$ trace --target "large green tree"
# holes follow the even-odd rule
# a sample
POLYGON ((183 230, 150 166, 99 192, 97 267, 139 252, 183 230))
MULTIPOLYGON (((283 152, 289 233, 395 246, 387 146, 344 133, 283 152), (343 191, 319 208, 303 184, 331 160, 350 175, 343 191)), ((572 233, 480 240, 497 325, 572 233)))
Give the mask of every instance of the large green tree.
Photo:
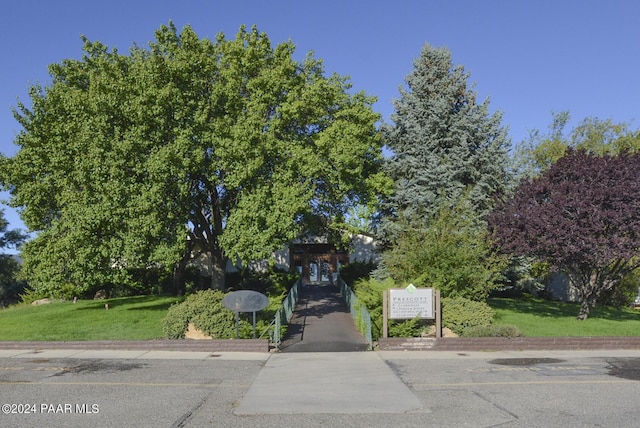
POLYGON ((19 104, 14 114, 24 129, 15 140, 19 153, 1 164, 3 183, 12 195, 12 205, 21 208, 25 224, 38 235, 24 249, 24 267, 32 287, 48 293, 67 283, 82 291, 93 285, 130 282, 129 269, 164 265, 179 274, 195 251, 200 251, 210 259, 213 286, 222 287, 228 258, 247 260, 267 257, 310 225, 310 219, 325 219, 314 224, 328 225, 355 203, 366 203, 380 179, 381 143, 376 127, 379 116, 371 110, 374 99, 362 93, 351 93, 348 79, 334 74, 326 77, 321 61, 309 55, 302 61, 293 60, 294 46, 291 42, 272 46, 266 34, 242 27, 233 40, 219 34, 214 41, 199 38, 189 26, 178 32, 172 24, 160 28, 147 48, 134 46, 126 56, 97 42, 84 39, 84 56, 79 60, 66 60, 50 66, 51 85, 31 88, 31 106, 19 104))
POLYGON ((501 125, 501 113, 490 113, 488 100, 478 104, 474 88, 468 84, 469 75, 462 66, 454 66, 449 50, 425 45, 414 63, 414 69, 406 78, 406 87, 400 89, 400 98, 394 102, 395 112, 392 116, 393 124, 383 128, 383 141, 393 154, 386 164, 386 170, 395 183, 395 193, 388 199, 389 219, 383 229, 393 233, 393 226, 405 219, 428 221, 439 207, 448 201, 452 207, 463 197, 470 200, 479 218, 491 209, 493 195, 503 191, 509 180, 509 162, 508 151, 510 142, 505 129, 501 125))
POLYGON ((616 155, 624 151, 634 153, 640 151, 640 130, 633 130, 627 122, 614 122, 610 119, 601 119, 594 117, 588 117, 582 120, 572 130, 567 130, 567 126, 571 120, 571 116, 568 111, 552 112, 552 121, 545 133, 539 130, 531 130, 528 139, 516 145, 514 158, 518 177, 523 178, 533 178, 548 169, 570 149, 581 149, 595 155, 616 155))

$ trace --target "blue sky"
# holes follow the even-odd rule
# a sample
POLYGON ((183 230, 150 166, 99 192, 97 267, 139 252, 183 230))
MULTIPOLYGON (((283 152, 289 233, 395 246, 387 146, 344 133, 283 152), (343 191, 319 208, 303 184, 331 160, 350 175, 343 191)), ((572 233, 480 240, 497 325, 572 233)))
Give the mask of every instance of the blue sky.
MULTIPOLYGON (((269 0, 220 1, 216 0, 114 0, 99 2, 68 0, 47 1, 23 0, 3 3, 0 9, 0 49, 3 59, 0 69, 0 152, 7 156, 15 154, 14 138, 20 129, 10 110, 18 99, 27 102, 28 85, 49 82, 47 66, 67 58, 79 58, 82 53, 81 34, 126 53, 133 43, 146 47, 159 26, 173 21, 178 29, 190 24, 201 38, 214 38, 220 31, 233 38, 241 24, 254 25, 268 34, 273 45, 290 39, 296 46, 300 60, 309 50, 324 61, 326 71, 351 76, 354 88, 379 97, 375 108, 387 123, 393 110, 392 102, 424 43, 448 47, 455 63, 462 65, 469 71, 480 99, 490 98, 492 110, 504 112, 503 125, 508 126, 513 144, 526 138, 530 129, 546 129, 551 121, 551 111, 569 110, 575 122, 590 116, 628 123, 639 129, 640 69, 640 3, 635 0, 540 0, 532 1, 494 0, 343 0, 339 1, 269 0)), ((1 204, 12 228, 23 227, 15 211, 1 204)))

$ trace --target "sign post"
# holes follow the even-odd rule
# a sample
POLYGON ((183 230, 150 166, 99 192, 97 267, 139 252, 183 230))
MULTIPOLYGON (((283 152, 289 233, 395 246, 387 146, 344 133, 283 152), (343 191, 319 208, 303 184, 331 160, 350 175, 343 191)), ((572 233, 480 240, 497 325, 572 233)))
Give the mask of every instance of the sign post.
POLYGON ((240 290, 229 293, 224 297, 222 302, 225 307, 235 312, 236 326, 236 338, 238 338, 239 314, 241 312, 253 312, 253 337, 255 340, 256 334, 256 312, 265 308, 269 303, 268 297, 261 293, 250 290, 240 290))
POLYGON ((388 338, 388 319, 411 319, 415 318, 436 320, 436 337, 441 337, 441 315, 440 292, 431 288, 417 288, 413 284, 409 284, 405 289, 390 289, 384 292, 383 297, 383 337, 388 338))

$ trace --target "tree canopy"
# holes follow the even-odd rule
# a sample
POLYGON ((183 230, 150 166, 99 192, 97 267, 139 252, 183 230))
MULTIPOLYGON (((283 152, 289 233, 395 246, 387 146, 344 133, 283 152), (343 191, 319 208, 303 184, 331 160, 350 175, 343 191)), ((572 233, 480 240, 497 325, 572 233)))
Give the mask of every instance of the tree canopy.
POLYGON ((552 121, 546 133, 539 130, 531 131, 528 140, 522 142, 516 146, 515 151, 516 171, 520 177, 533 177, 547 169, 565 154, 568 149, 582 149, 590 153, 598 155, 608 154, 613 155, 626 151, 634 153, 640 151, 640 131, 631 129, 630 125, 626 123, 616 123, 609 119, 604 120, 594 117, 588 117, 582 120, 570 132, 566 129, 571 117, 569 111, 562 111, 552 114, 552 121))
POLYGON ((394 102, 395 112, 392 116, 393 124, 383 128, 383 140, 392 152, 392 156, 385 165, 386 170, 395 183, 395 193, 387 200, 390 216, 385 228, 393 229, 389 223, 402 223, 402 218, 427 220, 447 201, 454 207, 462 197, 470 200, 478 216, 486 214, 491 208, 493 195, 503 191, 509 180, 509 142, 506 131, 501 125, 501 113, 489 113, 489 100, 477 104, 475 91, 468 84, 469 75, 462 66, 454 66, 448 50, 425 45, 414 63, 414 69, 406 78, 407 88, 400 88, 400 98, 394 102))
POLYGON ((578 319, 587 319, 590 308, 595 306, 602 293, 614 288, 625 275, 638 267, 640 242, 640 154, 623 153, 616 155, 605 154, 600 156, 581 150, 568 149, 568 153, 535 178, 523 181, 512 196, 505 200, 487 219, 503 252, 519 256, 532 256, 544 261, 557 270, 567 275, 571 285, 576 288, 581 305, 578 319))
POLYGON ((0 208, 0 251, 3 251, 7 249, 15 249, 19 247, 24 241, 27 237, 21 230, 17 229, 13 229, 9 230, 9 225, 8 221, 4 218, 4 210, 0 208))
POLYGON ((321 61, 309 55, 302 61, 293 60, 294 45, 290 42, 272 47, 268 36, 255 29, 241 28, 233 40, 220 33, 214 41, 199 38, 189 26, 180 32, 171 24, 160 28, 147 48, 133 46, 127 56, 84 38, 84 54, 80 60, 68 59, 50 66, 51 85, 30 88, 31 107, 20 103, 14 113, 24 130, 17 136, 18 154, 2 161, 2 183, 12 194, 12 205, 21 208, 24 222, 38 236, 24 246, 24 268, 32 286, 47 293, 69 283, 81 291, 92 285, 130 282, 129 268, 163 266, 180 272, 194 251, 202 251, 211 261, 214 285, 222 287, 226 262, 231 257, 246 261, 266 257, 307 228, 312 219, 325 226, 355 203, 366 203, 383 180, 378 168, 382 158, 381 142, 375 125, 380 116, 372 111, 373 98, 361 93, 351 94, 348 78, 334 74, 326 77, 321 61))
POLYGON ((464 200, 454 207, 442 206, 429 221, 429 226, 425 227, 422 222, 405 225, 394 246, 383 254, 382 259, 383 270, 397 282, 405 284, 410 282, 419 287, 432 287, 441 291, 443 297, 461 297, 472 300, 481 301, 485 300, 491 291, 497 288, 501 273, 506 267, 506 258, 498 254, 492 246, 486 228, 479 228, 475 220, 473 209, 468 201, 464 200))
POLYGON ((26 235, 21 231, 16 229, 8 230, 9 225, 4 216, 4 210, 0 209, 0 308, 18 301, 18 293, 24 289, 24 284, 18 281, 18 274, 20 267, 18 262, 12 255, 4 253, 8 249, 18 249, 22 243, 26 239, 26 235))

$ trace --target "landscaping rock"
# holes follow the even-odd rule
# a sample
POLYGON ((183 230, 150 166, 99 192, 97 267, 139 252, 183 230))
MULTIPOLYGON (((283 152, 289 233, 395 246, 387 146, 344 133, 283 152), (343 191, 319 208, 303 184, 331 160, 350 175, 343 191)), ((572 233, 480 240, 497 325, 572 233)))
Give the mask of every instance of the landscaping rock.
MULTIPOLYGON (((442 331, 442 337, 458 337, 458 335, 448 328, 443 326, 442 331)), ((429 331, 425 334, 423 334, 423 337, 436 337, 436 328, 433 324, 429 327, 429 331)))
POLYGON ((203 340, 212 339, 212 337, 207 335, 200 330, 196 329, 193 323, 189 323, 187 331, 185 334, 185 338, 188 339, 203 340))

